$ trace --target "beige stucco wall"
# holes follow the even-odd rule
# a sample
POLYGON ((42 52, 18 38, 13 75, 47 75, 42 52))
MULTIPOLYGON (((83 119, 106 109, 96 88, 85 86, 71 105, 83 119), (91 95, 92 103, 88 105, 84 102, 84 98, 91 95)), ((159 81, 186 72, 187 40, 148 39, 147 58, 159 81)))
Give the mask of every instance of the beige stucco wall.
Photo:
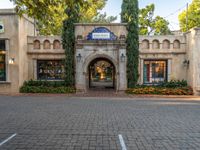
POLYGON ((139 44, 140 46, 140 50, 139 48, 140 54, 140 63, 139 68, 140 74, 139 83, 142 84, 143 82, 143 61, 146 60, 167 60, 168 62, 168 81, 173 80, 186 80, 186 73, 187 67, 184 66, 183 61, 185 60, 186 50, 186 41, 185 36, 181 35, 166 35, 164 36, 140 36, 139 44), (149 47, 148 49, 144 49, 142 46, 142 42, 145 40, 148 40, 149 42, 149 47), (154 40, 160 41, 159 42, 160 48, 156 49, 153 48, 153 44, 152 44, 154 40), (177 49, 173 47, 173 44, 175 40, 181 41, 180 42, 180 48, 177 49), (163 42, 164 40, 168 40, 170 44, 169 47, 170 48, 163 48, 163 42))
MULTIPOLYGON (((0 10, 0 20, 3 21, 5 28, 5 32, 0 34, 0 39, 6 39, 6 60, 7 82, 0 82, 0 90, 2 93, 17 92, 24 81, 32 79, 37 80, 37 60, 61 60, 65 58, 65 55, 62 46, 58 49, 54 49, 53 46, 54 41, 57 40, 62 44, 61 36, 34 36, 34 29, 33 20, 26 17, 19 18, 16 14, 14 10, 0 10), (44 40, 48 40, 51 44, 49 49, 44 49, 44 40), (33 45, 36 39, 40 42, 40 49, 35 49, 33 45), (8 62, 10 58, 14 58, 15 60, 14 64, 9 64, 8 62)), ((110 60, 115 65, 116 73, 116 91, 124 90, 127 88, 126 71, 126 61, 121 63, 120 58, 121 54, 126 54, 126 45, 124 37, 127 35, 126 24, 118 24, 75 24, 75 29, 76 47, 75 52, 76 76, 76 85, 78 89, 87 91, 88 85, 88 66, 91 61, 97 58, 105 58, 110 60), (115 41, 90 41, 86 40, 87 35, 98 27, 105 27, 115 34, 119 38, 115 41), (77 62, 76 57, 81 53, 81 62, 77 62)), ((139 49, 140 53, 139 58, 139 68, 140 77, 137 83, 143 84, 143 64, 145 60, 168 60, 168 81, 173 79, 178 80, 186 79, 190 85, 194 88, 195 94, 199 94, 200 90, 200 61, 199 57, 200 53, 200 28, 195 28, 184 34, 176 35, 154 36, 139 36, 139 49), (174 48, 174 43, 177 39, 180 43, 180 48, 174 48), (159 44, 159 48, 154 48, 153 43, 156 39, 159 44), (148 42, 148 47, 144 47, 144 41, 148 42), (166 45, 165 40, 169 41, 169 47, 166 45), (184 65, 183 61, 190 62, 184 65)))
POLYGON ((28 80, 28 76, 27 72, 28 68, 28 59, 27 55, 28 43, 27 45, 28 36, 33 35, 34 35, 35 31, 34 33, 35 28, 34 25, 34 21, 29 19, 30 18, 24 17, 23 19, 19 19, 19 35, 18 35, 20 40, 19 41, 19 67, 20 65, 19 70, 20 75, 19 78, 19 86, 21 86, 24 82, 24 81, 28 80))
POLYGON ((17 92, 18 88, 19 69, 18 65, 10 65, 8 62, 11 57, 15 58, 17 61, 17 51, 19 46, 18 41, 18 18, 12 10, 11 11, 5 10, 1 10, 0 13, 0 20, 3 21, 4 25, 4 33, 1 33, 0 36, 1 39, 6 39, 6 78, 6 82, 2 81, 0 84, 0 91, 4 93, 13 92, 17 92))
POLYGON ((189 65, 187 69, 186 75, 188 83, 192 86, 196 95, 199 95, 200 93, 200 58, 199 60, 200 52, 200 28, 193 28, 195 29, 191 29, 189 32, 185 33, 186 38, 187 42, 187 46, 186 50, 187 50, 186 60, 189 60, 189 65))
POLYGON ((62 47, 62 43, 61 38, 60 36, 28 36, 28 48, 26 52, 26 54, 28 58, 28 69, 26 73, 28 76, 28 80, 37 80, 37 60, 62 60, 65 58, 64 51, 62 47), (57 40, 59 41, 61 45, 60 49, 53 49, 53 43, 56 39, 57 40), (44 41, 47 40, 49 41, 51 45, 50 44, 50 49, 44 49, 44 41), (37 40, 40 42, 40 49, 34 49, 34 41, 37 40))
POLYGON ((83 38, 77 39, 76 40, 76 45, 75 56, 76 56, 81 55, 81 60, 82 61, 78 62, 75 57, 76 63, 76 77, 75 75, 76 83, 76 88, 81 91, 86 91, 89 87, 89 72, 88 68, 90 63, 94 60, 98 58, 105 58, 112 62, 114 64, 116 73, 115 76, 115 87, 116 91, 122 91, 126 90, 127 86, 126 73, 126 60, 125 62, 121 62, 120 58, 123 53, 126 57, 126 51, 125 47, 126 47, 125 41, 124 39, 120 39, 120 36, 125 35, 127 34, 126 29, 126 24, 75 24, 75 36, 76 38, 81 36, 83 38), (116 35, 118 39, 115 41, 88 41, 87 38, 88 34, 98 27, 105 27, 115 34, 116 35))
POLYGON ((6 82, 2 81, 1 83, 0 81, 0 92, 3 93, 8 93, 13 92, 11 93, 19 92, 19 88, 22 84, 27 78, 26 73, 26 68, 27 61, 26 57, 27 43, 27 35, 33 35, 33 27, 32 20, 29 19, 24 17, 19 18, 13 9, 8 9, 2 10, 1 8, 0 13, 0 19, 4 24, 5 32, 0 34, 0 39, 6 39, 6 64, 7 78, 6 82), (8 63, 10 58, 14 58, 14 64, 10 64, 8 63))
POLYGON ((100 27, 105 27, 115 34, 118 37, 120 37, 120 35, 126 35, 127 33, 126 28, 126 24, 124 23, 119 23, 105 24, 101 24, 85 23, 81 24, 83 23, 79 23, 75 24, 75 37, 78 37, 76 36, 81 35, 85 40, 87 36, 87 35, 95 29, 95 28, 100 27))
MULTIPOLYGON (((88 86, 87 76, 88 76, 86 68, 87 68, 87 64, 90 60, 89 58, 101 57, 102 54, 116 61, 118 69, 122 72, 118 72, 119 76, 116 82, 120 83, 117 88, 120 90, 120 84, 126 86, 126 80, 120 80, 120 75, 127 71, 122 68, 126 68, 126 63, 120 62, 120 53, 126 53, 125 42, 121 49, 119 45, 114 46, 115 42, 107 43, 100 41, 96 42, 87 41, 86 38, 88 34, 98 27, 106 27, 117 36, 120 42, 121 35, 127 35, 126 28, 126 24, 76 24, 76 31, 75 36, 82 39, 77 39, 76 52, 76 56, 81 53, 82 59, 81 63, 76 65, 76 71, 77 87, 81 89, 88 86)), ((167 75, 168 81, 173 80, 187 80, 186 74, 187 68, 183 63, 186 58, 186 39, 185 35, 167 35, 163 36, 139 36, 139 49, 140 53, 139 58, 139 71, 140 77, 138 81, 139 84, 143 84, 143 64, 145 60, 166 60, 168 66, 167 75), (159 48, 155 49, 152 42, 156 40, 159 42, 159 48), (143 48, 143 41, 148 41, 150 47, 146 48, 143 48), (173 47, 176 40, 180 42, 180 47, 178 48, 173 47), (169 46, 167 49, 165 44, 165 40, 169 41, 169 46)), ((126 79, 126 74, 125 76, 121 75, 126 79)), ((121 89, 126 89, 126 88, 122 87, 121 89)))
MULTIPOLYGON (((168 81, 173 80, 187 80, 189 84, 194 88, 195 94, 198 94, 200 90, 200 79, 199 77, 200 71, 196 69, 199 68, 200 63, 198 58, 199 54, 200 45, 200 37, 199 33, 200 29, 196 28, 187 33, 180 35, 151 36, 139 36, 139 49, 140 53, 139 58, 139 70, 140 76, 138 82, 139 84, 143 84, 143 66, 144 60, 168 60, 168 81), (153 48, 153 41, 158 39, 160 48, 157 49, 153 48), (143 48, 142 43, 145 40, 149 41, 149 48, 147 49, 143 48), (164 40, 169 40, 169 48, 163 48, 164 40), (177 40, 180 42, 180 48, 174 48, 174 41, 177 40), (189 64, 182 63, 186 60, 189 60, 189 64)), ((79 37, 76 42, 75 60, 78 54, 81 54, 82 57, 81 62, 76 62, 76 84, 78 89, 87 90, 88 86, 87 69, 89 63, 96 58, 103 57, 111 60, 116 67, 117 72, 116 77, 117 81, 116 85, 117 90, 122 90, 126 89, 126 70, 123 69, 126 68, 126 62, 121 64, 120 59, 120 53, 126 53, 125 44, 123 39, 120 40, 120 35, 127 35, 125 24, 76 24, 76 33, 75 31, 76 38, 79 37), (99 41, 93 42, 85 40, 87 36, 95 27, 105 27, 114 33, 118 37, 118 41, 112 42, 105 42, 99 41)), ((56 50, 52 50, 52 45, 53 41, 57 39, 61 42, 61 37, 57 36, 49 37, 38 36, 36 37, 28 37, 28 47, 29 75, 28 79, 36 79, 36 59, 64 59, 64 49, 56 50), (37 39, 41 42, 41 46, 40 50, 33 50, 33 41, 37 39), (51 43, 51 50, 43 50, 43 43, 47 38, 51 43)))

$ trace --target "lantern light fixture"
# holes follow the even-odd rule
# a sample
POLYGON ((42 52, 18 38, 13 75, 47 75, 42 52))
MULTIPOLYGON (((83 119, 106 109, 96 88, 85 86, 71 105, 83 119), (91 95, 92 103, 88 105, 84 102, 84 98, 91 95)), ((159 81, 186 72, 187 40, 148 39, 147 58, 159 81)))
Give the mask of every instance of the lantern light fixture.
POLYGON ((121 62, 125 62, 125 56, 122 52, 121 57, 121 62))
POLYGON ((76 56, 77 63, 78 62, 80 62, 82 57, 80 53, 76 56))

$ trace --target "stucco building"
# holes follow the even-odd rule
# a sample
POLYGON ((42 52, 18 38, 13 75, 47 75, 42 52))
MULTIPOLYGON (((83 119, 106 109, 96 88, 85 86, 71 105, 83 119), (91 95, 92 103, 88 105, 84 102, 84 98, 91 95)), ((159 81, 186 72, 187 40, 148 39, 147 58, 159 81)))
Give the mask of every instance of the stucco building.
MULTIPOLYGON (((19 18, 14 10, 9 9, 7 10, 0 10, 0 93, 6 93, 19 92, 19 89, 23 82, 31 79, 36 80, 62 80, 64 76, 64 63, 65 55, 62 46, 62 41, 60 36, 36 36, 33 20, 25 16, 19 18)), ((126 44, 125 42, 127 33, 126 28, 126 24, 114 23, 116 24, 75 24, 76 45, 74 59, 75 57, 75 70, 76 88, 81 91, 86 91, 91 88, 113 88, 117 91, 122 91, 127 88, 126 69, 127 58, 126 53, 126 44)), ((185 33, 175 35, 155 36, 139 36, 139 77, 138 84, 152 84, 165 81, 186 79, 193 88, 196 95, 200 92, 200 61, 199 57, 200 53, 200 28, 195 28, 185 33)))

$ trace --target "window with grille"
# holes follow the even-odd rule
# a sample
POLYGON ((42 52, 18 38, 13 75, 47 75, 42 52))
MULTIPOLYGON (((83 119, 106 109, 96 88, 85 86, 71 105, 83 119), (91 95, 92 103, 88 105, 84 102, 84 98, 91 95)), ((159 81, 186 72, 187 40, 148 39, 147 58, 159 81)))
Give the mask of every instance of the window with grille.
POLYGON ((38 60, 37 63, 37 79, 40 80, 63 80, 64 78, 64 61, 62 60, 38 60))

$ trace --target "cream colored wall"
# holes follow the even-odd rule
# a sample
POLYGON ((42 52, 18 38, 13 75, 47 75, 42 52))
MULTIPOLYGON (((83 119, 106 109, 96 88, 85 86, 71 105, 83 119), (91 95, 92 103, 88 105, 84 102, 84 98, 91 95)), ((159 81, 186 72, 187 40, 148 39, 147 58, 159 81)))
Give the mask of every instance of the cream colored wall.
POLYGON ((33 35, 33 25, 29 19, 25 19, 25 17, 21 17, 21 18, 18 17, 13 9, 8 9, 2 10, 1 8, 0 13, 0 20, 2 20, 4 24, 5 29, 4 33, 0 34, 0 38, 3 39, 7 39, 6 45, 7 51, 6 49, 6 54, 7 60, 6 58, 7 81, 5 82, 1 82, 0 85, 0 92, 5 93, 15 93, 19 92, 19 88, 27 78, 27 66, 26 68, 27 62, 27 53, 26 55, 27 47, 27 35, 33 35), (9 64, 8 62, 10 58, 14 58, 14 64, 9 64))
POLYGON ((28 61, 28 80, 34 79, 32 80, 37 80, 37 60, 63 60, 65 57, 64 51, 62 47, 62 43, 61 38, 60 36, 29 36, 28 39, 28 47, 27 51, 28 61), (59 41, 61 45, 60 49, 53 49, 53 43, 56 39, 57 40, 59 41), (44 41, 47 40, 51 43, 50 49, 44 49, 44 41), (36 40, 40 41, 40 49, 34 49, 34 41, 36 40))
POLYGON ((28 72, 27 74, 28 68, 28 61, 27 52, 28 46, 27 42, 28 40, 28 36, 33 36, 35 32, 34 31, 35 29, 34 24, 34 20, 31 19, 25 16, 23 18, 19 18, 19 26, 18 31, 19 29, 19 36, 18 34, 19 40, 19 72, 19 87, 23 85, 24 81, 28 80, 28 72))
POLYGON ((79 35, 83 36, 83 39, 86 39, 87 35, 95 29, 95 28, 100 27, 105 27, 115 34, 118 37, 120 37, 120 35, 126 35, 127 33, 126 28, 126 24, 124 23, 125 24, 117 23, 107 24, 103 24, 93 23, 95 24, 90 23, 86 24, 88 23, 80 24, 82 23, 78 23, 76 24, 75 25, 75 37, 77 37, 79 35))
POLYGON ((184 35, 167 35, 163 36, 140 36, 139 41, 140 60, 139 69, 140 76, 139 81, 140 84, 143 84, 143 61, 146 60, 167 60, 168 62, 168 81, 173 80, 186 80, 186 75, 187 67, 184 66, 183 63, 185 59, 186 51, 186 39, 184 35), (180 48, 176 49, 174 48, 173 44, 175 40, 181 41, 180 42, 180 48), (147 49, 142 46, 142 44, 144 40, 149 41, 149 48, 147 49), (153 41, 156 40, 159 42, 159 47, 161 47, 157 49, 153 48, 153 41), (167 48, 163 48, 164 42, 162 42, 166 40, 168 40, 170 45, 169 44, 169 49, 167 48))
POLYGON ((189 83, 193 88, 196 95, 200 95, 200 58, 199 60, 200 52, 200 28, 193 28, 195 29, 191 29, 189 32, 185 33, 185 34, 187 41, 187 51, 186 60, 189 60, 190 63, 187 70, 186 77, 187 75, 187 80, 189 83))
POLYGON ((0 20, 2 20, 4 24, 5 32, 0 34, 0 38, 3 39, 7 39, 6 50, 6 63, 7 77, 7 81, 5 82, 1 82, 0 85, 0 91, 1 93, 18 92, 19 86, 18 88, 19 79, 19 75, 18 54, 19 45, 18 38, 18 18, 14 11, 12 10, 0 10, 0 20), (8 62, 10 58, 15 58, 15 61, 16 63, 12 65, 8 63, 8 62))
MULTIPOLYGON (((82 57, 82 61, 79 65, 76 61, 76 72, 80 74, 76 76, 77 82, 77 87, 84 89, 87 85, 84 77, 87 73, 84 69, 85 62, 89 57, 94 58, 97 56, 103 56, 108 57, 114 61, 119 68, 116 69, 123 71, 117 74, 120 76, 121 73, 125 79, 123 72, 126 72, 123 68, 127 68, 120 61, 120 54, 126 51, 123 39, 120 43, 120 35, 127 35, 126 28, 125 24, 75 24, 76 29, 75 34, 76 38, 82 35, 82 38, 77 40, 75 55, 76 57, 80 53, 82 57), (98 27, 102 27, 102 26, 107 28, 117 36, 119 41, 111 42, 101 42, 103 41, 95 42, 87 41, 86 39, 88 34, 98 27)), ((152 60, 150 59, 159 60, 168 60, 168 81, 173 79, 178 80, 187 79, 186 74, 187 68, 183 65, 186 55, 186 37, 183 35, 170 35, 166 36, 139 36, 139 43, 140 47, 139 48, 140 54, 139 67, 140 77, 138 82, 143 85, 143 64, 144 60, 152 60), (142 46, 142 42, 145 40, 149 41, 149 48, 145 50, 142 46), (158 40, 160 49, 154 49, 152 44, 154 40, 158 40), (180 48, 174 48, 173 44, 176 39, 180 42, 180 48), (169 49, 163 47, 165 39, 169 41, 169 49)), ((52 50, 52 45, 53 41, 57 39, 61 42, 61 37, 57 36, 47 36, 49 37, 41 36, 35 37, 28 37, 28 47, 29 75, 29 79, 36 79, 36 60, 39 59, 43 60, 48 59, 64 59, 64 49, 56 50, 52 50), (43 49, 43 43, 47 38, 51 44, 51 49, 47 50, 43 49), (40 40, 40 49, 33 49, 33 44, 34 40, 40 40)), ((118 78, 117 84, 126 85, 126 80, 121 80, 118 78)))
MULTIPOLYGON (((0 82, 0 92, 6 93, 13 92, 18 92, 20 87, 25 80, 37 79, 37 67, 36 60, 60 60, 65 58, 64 51, 62 47, 59 49, 53 49, 53 41, 58 40, 62 43, 61 36, 33 36, 34 32, 33 21, 25 17, 20 19, 15 13, 14 10, 0 10, 0 18, 4 23, 5 28, 5 32, 0 35, 0 39, 6 39, 6 58, 7 78, 7 82, 0 82), (50 49, 44 49, 43 44, 45 40, 49 40, 51 44, 50 49), (40 49, 34 49, 33 44, 35 40, 40 40, 40 49), (15 63, 12 65, 8 63, 9 58, 15 58, 15 63)), ((200 53, 200 28, 195 28, 186 33, 182 35, 154 36, 140 36, 139 41, 139 49, 140 53, 139 60, 139 70, 140 74, 139 83, 143 84, 143 61, 148 59, 161 60, 168 60, 168 79, 180 79, 178 80, 186 79, 191 86, 195 89, 195 93, 198 94, 200 91, 200 61, 199 57, 200 53), (152 45, 154 40, 159 40, 160 49, 154 49, 152 45), (176 39, 180 41, 180 48, 174 50, 173 43, 176 39), (170 43, 169 49, 163 47, 163 41, 167 39, 170 43), (143 48, 142 43, 145 40, 149 41, 149 48, 143 48), (190 63, 188 65, 184 65, 183 62, 188 59, 190 63)), ((79 43, 76 48, 77 54, 83 50, 86 51, 81 55, 85 58, 90 55, 91 50, 99 54, 97 55, 108 54, 116 63, 120 68, 117 70, 121 70, 126 67, 119 62, 119 57, 122 52, 125 52, 125 48, 124 41, 120 40, 120 36, 125 35, 125 37, 127 33, 125 24, 76 24, 76 28, 75 33, 77 39, 78 36, 82 36, 82 39, 78 41, 79 43), (80 43, 85 41, 88 34, 95 28, 100 26, 106 27, 118 36, 118 41, 113 43, 105 42, 100 41, 94 44, 87 41, 85 46, 80 43)), ((121 80, 119 84, 126 85, 126 80, 121 80)), ((125 74, 123 74, 123 78, 125 78, 125 74)))
POLYGON ((75 74, 76 84, 76 88, 80 91, 87 91, 89 87, 89 75, 88 68, 90 63, 97 58, 105 58, 109 60, 114 64, 116 72, 115 77, 116 81, 115 82, 115 87, 116 91, 122 91, 126 90, 127 86, 126 73, 126 60, 125 62, 121 62, 120 58, 123 53, 126 57, 126 47, 124 39, 119 38, 127 34, 126 29, 126 24, 121 24, 117 23, 119 24, 75 24, 75 31, 76 43, 75 58, 80 54, 81 56, 81 61, 79 62, 75 59, 76 61, 75 69, 76 75, 75 74), (86 36, 96 28, 98 28, 99 27, 104 27, 108 29, 115 34, 118 38, 116 41, 103 41, 99 40, 95 41, 88 41, 86 36), (79 37, 82 36, 82 38, 79 37))

